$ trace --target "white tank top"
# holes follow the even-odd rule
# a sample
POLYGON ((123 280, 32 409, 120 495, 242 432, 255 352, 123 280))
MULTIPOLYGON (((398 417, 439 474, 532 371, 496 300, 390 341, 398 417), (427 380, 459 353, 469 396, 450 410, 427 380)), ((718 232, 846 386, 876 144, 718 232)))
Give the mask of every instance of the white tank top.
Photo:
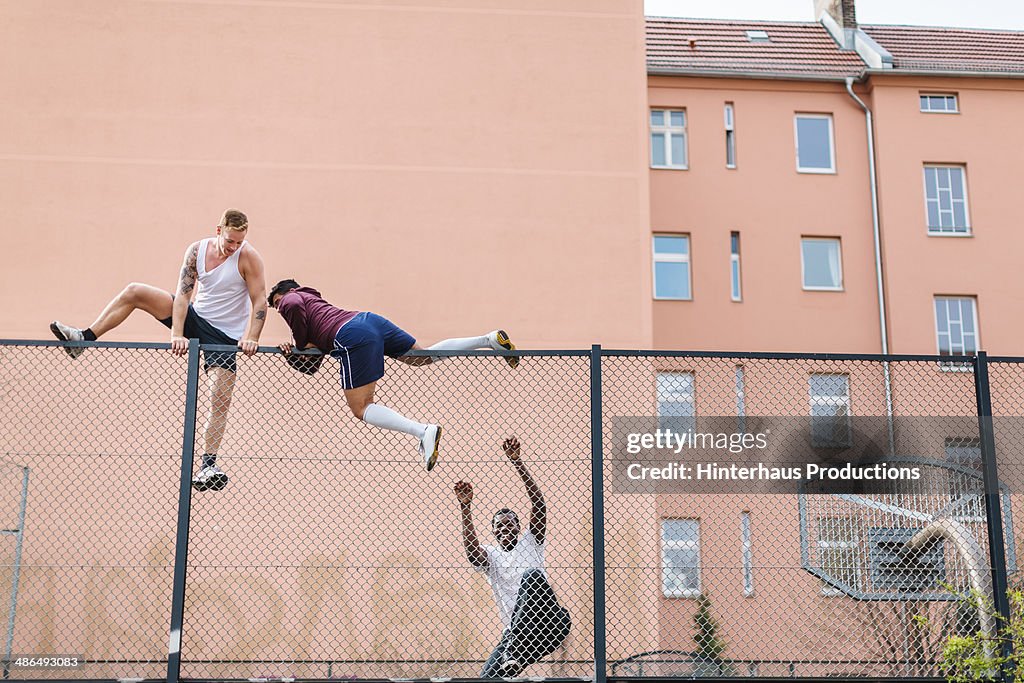
POLYGON ((247 286, 239 271, 238 264, 241 252, 245 247, 245 243, 238 249, 223 263, 211 271, 206 272, 206 254, 210 239, 200 240, 197 258, 198 288, 193 307, 198 315, 231 338, 237 340, 241 338, 247 328, 252 307, 247 286))

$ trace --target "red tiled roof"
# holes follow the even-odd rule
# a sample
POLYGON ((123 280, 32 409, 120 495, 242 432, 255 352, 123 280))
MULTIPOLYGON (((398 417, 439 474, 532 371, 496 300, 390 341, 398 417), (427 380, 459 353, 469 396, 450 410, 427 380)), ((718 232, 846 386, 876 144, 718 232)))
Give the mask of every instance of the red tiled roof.
POLYGON ((810 22, 715 21, 646 17, 647 71, 709 72, 720 72, 724 74, 764 74, 768 76, 792 76, 834 78, 859 75, 867 67, 854 51, 842 51, 821 24, 810 22), (745 34, 749 30, 767 31, 770 43, 751 42, 745 34))
POLYGON ((860 25, 861 29, 893 55, 894 70, 1005 72, 1009 73, 1024 72, 1024 32, 907 26, 873 25, 860 25))

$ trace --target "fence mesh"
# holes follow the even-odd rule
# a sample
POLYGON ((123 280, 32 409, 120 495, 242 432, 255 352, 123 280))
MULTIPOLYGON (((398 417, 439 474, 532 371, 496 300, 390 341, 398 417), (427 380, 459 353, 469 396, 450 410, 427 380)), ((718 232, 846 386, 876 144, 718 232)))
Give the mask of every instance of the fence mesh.
POLYGON ((0 434, 0 518, 3 532, 0 623, 10 643, 4 655, 59 654, 85 655, 93 662, 77 669, 12 668, 7 672, 13 678, 113 678, 129 676, 161 677, 166 674, 168 608, 172 593, 173 558, 185 399, 185 362, 162 350, 109 348, 88 349, 76 360, 70 359, 60 347, 0 346, 0 383, 6 420, 0 434), (14 563, 18 534, 9 532, 24 527, 20 564, 14 563), (23 486, 28 481, 23 520, 20 515, 23 486), (17 591, 13 621, 11 609, 15 579, 17 591))
MULTIPOLYGON (((491 572, 476 572, 463 541, 463 515, 454 485, 472 484, 472 518, 482 545, 496 546, 504 524, 518 523, 516 538, 525 538, 534 511, 527 482, 502 446, 512 436, 521 442, 521 458, 545 503, 544 574, 522 578, 532 596, 557 596, 531 624, 559 642, 521 675, 549 678, 593 678, 595 642, 603 636, 608 674, 615 677, 828 676, 924 677, 938 675, 937 660, 949 635, 989 629, 992 615, 972 608, 962 597, 974 589, 992 591, 974 371, 970 363, 603 353, 598 391, 603 442, 605 585, 605 633, 595 635, 590 353, 528 353, 514 370, 495 354, 464 354, 419 367, 389 360, 375 400, 415 421, 442 424, 441 459, 428 474, 411 435, 370 427, 350 414, 331 359, 313 376, 297 372, 277 353, 239 356, 229 403, 217 371, 200 374, 195 415, 194 474, 213 450, 227 486, 191 490, 180 675, 188 679, 478 678, 508 631, 489 581, 520 577, 496 560, 491 572), (767 426, 803 437, 860 440, 922 472, 920 479, 834 494, 807 485, 797 493, 704 484, 637 492, 620 488, 624 423, 681 429, 726 424, 741 434, 767 426)), ((5 666, 6 678, 165 678, 186 398, 186 361, 161 348, 90 347, 75 361, 56 345, 6 343, 0 347, 0 383, 7 421, 0 433, 0 618, 6 660, 12 654, 75 654, 88 662, 75 670, 5 666)), ((1014 519, 1021 519, 1016 476, 1024 433, 1015 419, 1024 400, 1023 362, 990 364, 1008 573, 1018 583, 1014 519)))

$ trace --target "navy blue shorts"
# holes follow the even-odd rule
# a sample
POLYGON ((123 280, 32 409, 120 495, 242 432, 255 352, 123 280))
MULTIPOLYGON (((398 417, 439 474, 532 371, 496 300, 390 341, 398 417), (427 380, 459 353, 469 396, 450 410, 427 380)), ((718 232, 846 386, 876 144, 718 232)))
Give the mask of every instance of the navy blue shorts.
POLYGON ((343 389, 353 389, 378 381, 384 374, 384 356, 395 358, 405 355, 415 343, 415 339, 386 318, 370 312, 361 312, 339 329, 334 341, 334 348, 330 355, 339 360, 341 381, 343 389))
MULTIPOLYGON (((201 317, 190 303, 184 326, 184 336, 189 339, 198 339, 201 344, 207 344, 237 346, 239 340, 233 339, 201 317)), ((211 367, 219 367, 233 372, 237 371, 235 353, 207 352, 203 351, 204 362, 203 367, 205 372, 211 367)), ((172 316, 159 321, 170 329, 172 325, 172 316)))

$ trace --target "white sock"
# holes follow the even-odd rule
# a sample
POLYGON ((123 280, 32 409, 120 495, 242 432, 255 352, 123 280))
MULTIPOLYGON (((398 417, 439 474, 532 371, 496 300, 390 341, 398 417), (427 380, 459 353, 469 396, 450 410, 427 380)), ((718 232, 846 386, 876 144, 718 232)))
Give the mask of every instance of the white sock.
POLYGON ((427 350, 463 350, 490 349, 490 334, 476 337, 455 338, 445 339, 427 348, 427 350))
POLYGON ((384 429, 406 433, 419 438, 425 433, 427 425, 408 419, 391 409, 373 402, 364 409, 363 421, 374 426, 384 429))

